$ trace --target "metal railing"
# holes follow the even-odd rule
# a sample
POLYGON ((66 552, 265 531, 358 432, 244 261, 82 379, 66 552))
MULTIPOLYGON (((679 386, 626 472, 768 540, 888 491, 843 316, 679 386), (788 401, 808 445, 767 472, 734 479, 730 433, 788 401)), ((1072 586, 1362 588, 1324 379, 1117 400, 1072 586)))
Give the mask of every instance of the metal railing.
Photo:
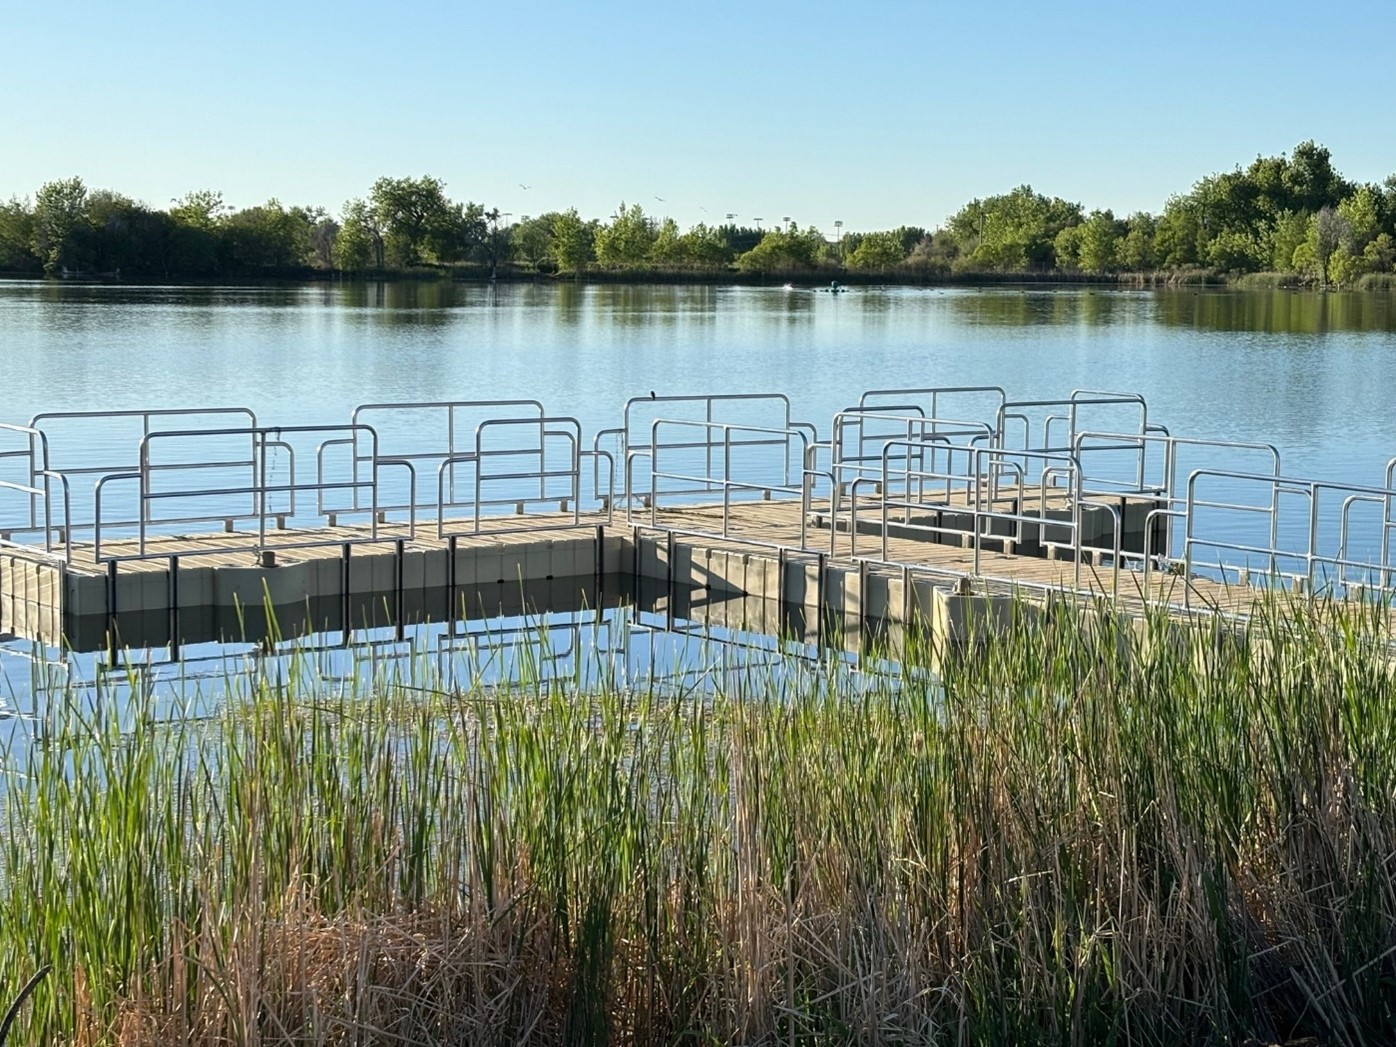
MULTIPOLYGON (((539 399, 512 399, 369 403, 356 406, 351 412, 350 424, 372 424, 379 437, 379 456, 428 468, 439 467, 443 459, 462 461, 477 445, 477 428, 482 422, 529 420, 541 437, 545 407, 539 399), (404 440, 392 430, 399 425, 410 426, 416 438, 427 432, 428 439, 404 440), (429 437, 444 435, 444 446, 429 437), (511 413, 499 415, 499 409, 508 409, 511 413)), ((355 438, 349 437, 350 473, 356 480, 364 468, 371 466, 373 455, 365 454, 355 438)), ((413 509, 429 510, 437 507, 434 502, 414 506, 379 501, 378 512, 393 513, 413 509)), ((325 450, 346 441, 330 441, 317 448, 317 479, 325 479, 325 450)), ((467 505, 457 501, 453 473, 445 489, 450 504, 467 505)), ((351 509, 359 509, 358 489, 354 489, 351 509)), ((317 506, 322 515, 330 511, 321 501, 317 506)))
MULTIPOLYGON (((876 408, 870 411, 855 409, 842 411, 834 416, 831 443, 834 450, 832 466, 841 479, 848 476, 880 475, 884 449, 887 443, 894 440, 904 447, 908 470, 914 458, 924 466, 924 456, 942 446, 990 445, 994 431, 989 423, 926 416, 919 413, 896 414, 876 408), (847 453, 846 442, 850 428, 856 433, 852 454, 847 453), (893 431, 867 430, 876 423, 895 426, 893 431)), ((903 497, 911 498, 912 473, 908 472, 904 477, 903 497)))
POLYGON ((610 521, 614 501, 615 463, 609 452, 583 451, 581 423, 572 416, 543 416, 536 418, 490 419, 477 426, 472 450, 440 459, 437 470, 437 538, 485 533, 489 510, 511 508, 522 518, 528 506, 542 503, 556 506, 565 519, 540 521, 537 517, 522 519, 514 526, 491 526, 488 533, 499 534, 521 531, 561 530, 610 521), (605 495, 594 487, 590 500, 600 505, 600 515, 583 520, 585 496, 582 485, 582 459, 594 456, 607 463, 608 485, 605 495), (540 434, 539 446, 492 446, 489 438, 493 433, 520 428, 540 434), (458 466, 469 467, 471 497, 465 502, 447 492, 457 483, 454 474, 458 466), (468 507, 472 510, 467 529, 447 517, 447 509, 468 507), (566 450, 561 462, 548 454, 549 445, 560 441, 566 450), (539 467, 523 469, 508 463, 532 458, 536 453, 539 467), (521 497, 516 487, 520 481, 529 483, 529 494, 521 497), (504 491, 496 494, 487 488, 506 484, 504 491), (531 487, 534 481, 538 484, 536 497, 531 487))
MULTIPOLYGON (((623 495, 628 505, 643 494, 632 487, 632 451, 656 450, 654 421, 687 422, 705 426, 724 424, 751 430, 752 435, 739 446, 750 448, 775 445, 782 441, 755 435, 762 430, 769 432, 799 430, 807 434, 810 444, 818 440, 817 426, 793 418, 790 398, 784 393, 735 393, 731 394, 694 394, 632 397, 624 403, 620 427, 600 429, 593 438, 593 451, 600 451, 604 442, 612 441, 619 462, 623 463, 625 479, 623 495), (692 410, 694 417, 655 414, 686 407, 692 410), (753 413, 759 415, 763 408, 770 414, 767 420, 752 418, 753 413)), ((715 465, 716 444, 702 440, 679 440, 659 449, 671 451, 700 450, 705 454, 704 471, 710 475, 715 465)), ((788 485, 803 464, 799 463, 788 467, 781 482, 788 485)), ((685 493, 716 493, 717 486, 705 486, 685 493)))
POLYGON ((1328 592, 1344 596, 1348 590, 1375 590, 1391 594, 1396 575, 1392 546, 1396 528, 1390 509, 1396 502, 1396 471, 1388 470, 1386 486, 1369 486, 1268 474, 1201 468, 1190 473, 1182 516, 1184 523, 1183 570, 1189 578, 1199 568, 1216 571, 1222 581, 1252 586, 1256 580, 1251 557, 1261 559, 1261 579, 1273 588, 1288 579, 1309 593, 1328 592), (1201 521, 1207 510, 1214 514, 1244 514, 1261 518, 1269 535, 1266 545, 1201 533, 1201 521), (1354 551, 1353 508, 1359 505, 1374 506, 1382 510, 1375 536, 1375 553, 1363 556, 1354 551), (1291 548, 1282 543, 1280 518, 1284 498, 1297 499, 1302 507, 1303 537, 1291 548), (1235 501, 1235 496, 1205 498, 1199 488, 1206 483, 1219 481, 1232 490, 1259 485, 1262 497, 1257 501, 1235 501), (1197 552, 1204 549, 1246 557, 1245 564, 1221 560, 1199 564, 1197 552), (1324 540, 1325 511, 1336 499, 1337 536, 1324 540), (1301 570, 1282 571, 1283 564, 1300 564, 1301 570))
POLYGON ((861 558, 858 552, 860 489, 877 484, 876 504, 880 520, 880 562, 897 564, 890 551, 894 509, 908 510, 899 526, 903 534, 922 534, 937 539, 970 537, 973 575, 982 577, 982 551, 985 541, 1023 543, 1031 540, 1044 549, 1067 553, 1073 562, 1073 587, 1081 590, 1081 568, 1087 554, 1111 553, 1111 594, 1118 594, 1121 532, 1119 511, 1112 505, 1091 506, 1114 518, 1112 545, 1108 548, 1085 545, 1082 515, 1085 502, 1081 464, 1071 453, 970 446, 940 446, 935 449, 951 457, 947 469, 907 470, 906 455, 895 453, 902 444, 915 441, 890 441, 884 449, 881 478, 861 477, 850 486, 848 526, 851 556, 861 558), (900 500, 887 493, 908 485, 907 472, 915 473, 920 491, 944 489, 948 496, 900 500), (1048 506, 1064 495, 1066 518, 1048 516, 1048 506), (955 458, 963 459, 964 468, 953 468, 955 458), (1029 511, 1035 498, 1038 512, 1029 511))
MULTIPOLYGON (((45 412, 35 415, 26 426, 4 426, 8 430, 26 434, 30 444, 28 455, 29 483, 31 506, 28 527, 8 526, 0 522, 0 531, 43 534, 46 551, 52 551, 55 545, 64 545, 64 558, 71 562, 75 540, 96 528, 96 502, 75 504, 72 491, 76 480, 120 472, 144 472, 149 464, 141 462, 140 442, 152 433, 152 424, 177 419, 217 421, 217 426, 191 428, 187 431, 199 436, 217 431, 228 418, 246 419, 255 428, 255 412, 245 407, 214 407, 103 411, 45 412), (137 444, 136 458, 101 464, 61 450, 64 439, 44 426, 59 427, 72 422, 82 423, 85 429, 112 422, 129 429, 137 444), (41 527, 36 509, 39 502, 52 506, 52 482, 57 481, 63 490, 63 528, 55 531, 48 509, 41 527)), ((187 465, 183 467, 248 469, 249 479, 257 465, 249 449, 248 456, 187 465)), ((222 512, 213 519, 246 521, 253 518, 250 513, 222 512)), ((108 519, 105 527, 138 527, 140 519, 117 521, 108 519)), ((104 449, 113 443, 109 438, 97 442, 104 449)), ((285 447, 289 458, 293 459, 293 449, 285 447)), ((156 465, 156 471, 175 466, 156 465)))
POLYGON ((954 416, 961 417, 974 413, 965 411, 966 401, 986 401, 992 406, 985 420, 995 420, 1007 399, 1006 389, 998 386, 971 386, 910 387, 891 389, 868 390, 860 395, 858 409, 867 410, 882 406, 889 400, 919 406, 922 400, 927 401, 926 417, 939 418, 942 401, 949 400, 955 403, 954 416))
MULTIPOLYGON (((783 428, 681 419, 657 419, 652 422, 649 444, 630 448, 625 461, 626 489, 635 494, 633 471, 636 459, 649 459, 649 489, 641 496, 648 511, 648 525, 657 529, 719 537, 731 537, 731 509, 734 492, 748 493, 772 501, 777 494, 801 500, 799 548, 806 546, 810 487, 805 470, 814 442, 810 427, 802 426, 783 428), (677 508, 673 500, 682 499, 691 504, 694 495, 721 494, 721 531, 660 523, 661 499, 671 499, 667 508, 677 508), (755 447, 778 447, 782 450, 771 477, 744 476, 734 473, 733 450, 755 447), (682 451, 703 452, 697 456, 704 464, 702 473, 666 468, 663 456, 682 451), (661 432, 668 429, 701 434, 695 439, 662 439, 661 432), (798 448, 798 467, 792 467, 792 448, 798 448), (662 487, 665 480, 682 486, 662 487), (721 473, 713 472, 720 463, 721 473)), ((634 502, 627 500, 627 521, 634 522, 634 502)))
POLYGON ((43 431, 30 426, 0 423, 0 435, 14 433, 24 437, 26 446, 21 449, 0 451, 0 467, 13 460, 21 463, 20 481, 0 479, 0 491, 13 491, 28 503, 28 515, 13 525, 0 524, 0 546, 32 550, 33 544, 13 541, 14 534, 34 534, 42 536, 44 553, 53 556, 57 545, 64 546, 64 558, 70 561, 71 509, 70 485, 67 478, 49 468, 49 454, 47 436, 43 431), (63 491, 63 527, 54 535, 52 486, 57 480, 63 491))
MULTIPOLYGON (((268 478, 268 450, 285 446, 284 435, 355 431, 358 437, 377 441, 371 426, 346 426, 333 424, 225 429, 167 430, 148 433, 141 441, 139 470, 108 473, 98 480, 94 491, 93 559, 96 564, 170 556, 169 551, 152 551, 148 546, 159 530, 172 524, 223 522, 227 538, 200 542, 194 554, 203 556, 245 552, 262 552, 379 541, 379 515, 374 503, 364 509, 371 515, 367 534, 359 538, 325 537, 312 532, 283 530, 287 514, 272 503, 273 496, 284 495, 292 500, 297 492, 317 493, 326 488, 342 490, 356 488, 368 491, 375 504, 379 471, 386 466, 405 467, 415 492, 415 469, 411 462, 374 457, 371 477, 359 480, 296 482, 293 472, 285 483, 268 478), (250 482, 156 490, 152 479, 162 470, 209 468, 203 461, 152 464, 151 446, 164 442, 223 437, 250 440, 254 473, 250 482), (250 512, 230 516, 222 506, 206 514, 157 517, 152 507, 173 501, 221 500, 246 497, 252 502, 250 512), (138 520, 113 522, 103 519, 103 498, 110 484, 137 482, 138 520), (108 532, 135 528, 135 551, 108 552, 103 549, 119 539, 108 532), (231 527, 235 520, 256 521, 256 534, 239 533, 231 527), (280 541, 269 538, 273 532, 285 535, 280 541)), ((408 520, 407 538, 415 537, 415 515, 408 520)))

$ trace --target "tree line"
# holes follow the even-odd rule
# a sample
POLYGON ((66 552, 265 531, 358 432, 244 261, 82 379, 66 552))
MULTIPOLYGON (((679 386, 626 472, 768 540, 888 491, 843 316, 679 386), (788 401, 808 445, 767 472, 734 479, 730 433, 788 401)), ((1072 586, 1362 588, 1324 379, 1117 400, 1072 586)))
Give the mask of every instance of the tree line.
POLYGON ((379 178, 365 197, 346 201, 336 216, 321 207, 283 205, 279 200, 234 211, 216 191, 196 190, 161 210, 111 190, 90 190, 79 177, 46 183, 31 197, 0 203, 0 271, 39 274, 103 274, 137 278, 204 279, 304 274, 308 270, 367 273, 470 266, 483 270, 578 274, 596 270, 813 274, 844 271, 926 276, 979 274, 1274 273, 1320 285, 1352 286, 1368 274, 1396 273, 1396 174, 1381 184, 1358 184, 1341 177, 1327 149, 1309 140, 1287 153, 1199 179, 1189 192, 1169 197, 1159 215, 1141 211, 1124 217, 1039 193, 1029 185, 967 203, 936 230, 915 226, 834 236, 787 220, 769 229, 703 222, 682 230, 672 218, 648 215, 640 205, 623 203, 606 219, 584 219, 575 208, 518 219, 479 203, 452 201, 439 177, 379 178))

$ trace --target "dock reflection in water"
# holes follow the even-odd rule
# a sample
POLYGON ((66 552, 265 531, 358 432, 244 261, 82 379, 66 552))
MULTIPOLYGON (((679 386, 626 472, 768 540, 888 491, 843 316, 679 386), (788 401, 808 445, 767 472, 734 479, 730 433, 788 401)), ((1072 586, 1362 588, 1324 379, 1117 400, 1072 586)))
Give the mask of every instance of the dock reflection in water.
POLYGON ((13 726, 41 722, 48 703, 62 693, 75 694, 120 718, 135 704, 149 710, 152 703, 130 701, 140 691, 167 717, 202 716, 229 699, 251 695, 258 687, 293 682, 314 692, 335 693, 351 688, 406 686, 425 690, 486 692, 512 686, 557 686, 582 692, 601 687, 660 689, 679 694, 769 692, 773 680, 795 688, 812 673, 836 672, 856 689, 861 676, 895 677, 900 671, 892 656, 902 642, 902 625, 853 615, 820 617, 807 606, 701 589, 675 588, 650 579, 612 575, 586 585, 578 579, 474 587, 460 595, 464 616, 450 622, 417 613, 402 634, 389 625, 344 632, 305 629, 317 616, 309 605, 298 623, 274 619, 260 608, 243 608, 222 634, 183 644, 177 661, 163 645, 168 617, 158 612, 124 619, 129 632, 114 663, 106 653, 64 653, 19 639, 0 643, 0 711, 13 726))

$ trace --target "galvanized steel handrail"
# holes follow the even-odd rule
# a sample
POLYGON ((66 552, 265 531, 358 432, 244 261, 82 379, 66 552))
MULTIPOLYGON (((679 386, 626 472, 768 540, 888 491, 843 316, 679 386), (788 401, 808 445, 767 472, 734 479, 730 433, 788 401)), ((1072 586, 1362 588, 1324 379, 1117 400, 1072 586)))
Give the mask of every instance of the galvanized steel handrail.
POLYGON ((861 394, 858 405, 863 409, 870 406, 870 399, 880 397, 899 397, 905 399, 911 397, 930 396, 930 407, 929 416, 934 417, 939 415, 938 404, 941 396, 987 395, 998 399, 999 409, 1007 400, 1007 392, 1003 387, 988 385, 980 386, 961 386, 915 387, 869 390, 861 394))
MULTIPOLYGON (((793 419, 790 397, 783 393, 756 392, 752 393, 655 395, 631 397, 623 405, 622 424, 617 431, 609 429, 598 432, 592 447, 598 451, 602 436, 619 435, 621 458, 627 463, 624 495, 628 504, 640 493, 631 489, 631 450, 644 451, 655 446, 635 443, 632 439, 632 412, 640 405, 675 404, 691 404, 701 406, 704 412, 703 419, 651 419, 649 434, 651 441, 655 440, 653 422, 662 420, 694 422, 700 425, 734 425, 755 431, 766 429, 806 431, 810 442, 818 441, 818 430, 814 424, 793 419), (781 412, 780 425, 769 427, 716 419, 714 412, 720 404, 753 404, 762 402, 777 404, 781 412)), ((672 446, 666 449, 704 449, 705 465, 708 474, 712 473, 715 444, 700 442, 672 446)), ((746 446, 776 445, 777 441, 758 440, 743 441, 746 446)), ((791 483, 791 469, 787 460, 783 483, 791 483)), ((716 487, 709 487, 686 493, 702 493, 714 491, 716 487)))
MULTIPOLYGON (((419 411, 444 412, 446 423, 446 446, 444 450, 395 454, 394 458, 404 461, 438 461, 443 457, 456 456, 467 452, 456 447, 457 412, 474 411, 498 408, 531 408, 530 418, 536 422, 547 412, 541 400, 529 398, 510 399, 382 402, 356 405, 351 411, 350 424, 360 424, 361 415, 368 412, 383 411, 410 412, 419 411)), ((361 455, 357 443, 351 439, 352 450, 351 465, 352 476, 357 479, 360 464, 369 461, 368 456, 361 455)), ((391 511, 403 510, 404 506, 384 507, 391 511)), ((354 508, 359 509, 356 499, 354 508)))
MULTIPOLYGON (((42 422, 82 420, 86 421, 136 419, 141 421, 140 437, 144 438, 152 432, 151 421, 157 419, 239 416, 247 419, 247 428, 257 428, 257 418, 255 413, 251 408, 232 406, 231 407, 146 409, 42 412, 33 416, 27 425, 40 430, 42 422)), ((138 468, 137 464, 120 463, 109 465, 90 465, 63 467, 58 470, 70 476, 101 475, 109 472, 138 468)), ((199 433, 210 433, 213 429, 197 429, 199 433)))
MULTIPOLYGON (((388 464, 407 468, 414 493, 416 482, 412 462, 375 457, 371 479, 330 482, 299 483, 294 480, 294 466, 287 483, 269 483, 267 477, 267 448, 291 447, 280 438, 290 434, 353 430, 355 436, 367 436, 376 444, 376 434, 370 426, 329 424, 247 428, 164 430, 147 433, 140 445, 141 468, 133 471, 110 473, 98 479, 94 491, 94 562, 105 563, 169 555, 149 552, 150 525, 256 519, 258 527, 255 546, 250 547, 244 542, 215 547, 200 546, 197 554, 206 555, 235 552, 316 547, 331 543, 324 538, 268 543, 268 518, 277 518, 278 530, 287 515, 270 509, 267 496, 280 493, 289 494, 293 500, 296 491, 319 491, 327 487, 340 489, 363 488, 372 491, 375 503, 371 508, 370 534, 365 538, 345 541, 337 536, 332 544, 379 540, 376 498, 379 468, 388 464), (151 464, 150 449, 153 442, 201 437, 244 437, 251 439, 257 471, 249 484, 159 491, 151 490, 151 475, 165 466, 151 464), (191 499, 251 494, 254 508, 250 514, 231 516, 225 512, 153 521, 148 507, 165 499, 191 499), (112 523, 102 521, 102 498, 108 484, 129 480, 139 482, 139 512, 137 521, 112 523), (135 554, 103 555, 103 528, 137 527, 137 550, 135 554)), ((415 536, 415 514, 408 522, 408 536, 415 536)))
POLYGON ((463 533, 480 534, 483 530, 483 510, 489 506, 515 505, 521 507, 531 501, 558 501, 571 507, 571 521, 561 524, 540 525, 535 522, 520 530, 549 530, 576 527, 581 525, 581 424, 574 416, 543 416, 536 418, 502 419, 486 420, 476 427, 473 451, 444 457, 438 466, 437 477, 438 518, 437 538, 449 537, 445 512, 446 506, 462 504, 446 498, 447 474, 453 472, 456 465, 469 464, 474 466, 472 531, 463 533), (521 425, 539 429, 540 441, 538 448, 493 448, 486 446, 486 434, 491 431, 521 425), (484 484, 492 481, 533 480, 539 481, 539 496, 521 499, 514 494, 504 498, 484 498, 484 484), (489 473, 484 466, 492 458, 506 458, 535 454, 540 457, 537 471, 489 473), (566 439, 568 448, 567 465, 565 469, 548 469, 546 443, 548 437, 566 439), (547 483, 549 479, 566 479, 571 483, 563 497, 548 494, 547 483))
MULTIPOLYGON (((28 496, 29 516, 27 527, 0 527, 0 545, 25 547, 23 543, 12 543, 9 538, 12 533, 39 532, 38 503, 42 498, 44 506, 44 523, 42 527, 46 554, 53 552, 51 481, 56 474, 50 469, 48 439, 43 431, 33 426, 0 423, 0 432, 13 432, 27 437, 27 448, 0 452, 0 459, 17 458, 27 461, 27 484, 0 480, 0 488, 11 490, 28 496)), ((69 501, 65 496, 65 513, 70 519, 71 511, 69 501)), ((69 528, 65 533, 65 545, 70 532, 69 528)), ((65 492, 68 484, 64 481, 65 492)))
MULTIPOLYGON (((628 489, 633 480, 633 461, 640 456, 650 459, 650 485, 646 500, 649 511, 649 525, 658 529, 659 495, 687 495, 722 490, 722 537, 730 537, 730 518, 731 496, 734 490, 758 491, 767 494, 778 492, 801 498, 803 506, 809 494, 805 466, 810 447, 814 443, 806 426, 784 428, 701 421, 690 419, 655 419, 651 424, 651 444, 628 451, 626 467, 628 489), (786 446, 784 484, 733 480, 731 451, 733 446, 786 446), (690 447, 721 447, 723 469, 722 478, 713 477, 711 463, 705 476, 667 472, 660 467, 659 451, 690 447), (662 425, 699 429, 710 435, 706 441, 679 444, 666 444, 658 438, 662 425), (801 478, 798 484, 789 483, 789 445, 798 439, 800 446, 801 478), (701 484, 699 488, 661 491, 657 482, 662 479, 701 484), (732 440, 733 433, 745 433, 764 437, 759 440, 732 440), (720 442, 710 438, 713 432, 721 433, 720 442), (781 439, 764 439, 777 436, 781 439)), ((803 549, 806 543, 807 514, 802 510, 800 524, 800 545, 803 549)), ((627 520, 633 520, 633 505, 627 503, 627 520)))
MULTIPOLYGON (((1024 527, 1031 524, 1041 529, 1040 544, 1046 548, 1066 549, 1072 552, 1075 589, 1080 590, 1083 551, 1106 551, 1084 548, 1081 516, 1084 499, 1080 463, 1071 453, 1005 449, 991 447, 956 447, 952 451, 965 456, 967 467, 963 473, 926 470, 925 480, 966 483, 973 494, 963 502, 900 502, 880 492, 878 500, 881 517, 881 560, 890 562, 890 510, 897 508, 946 511, 971 517, 974 575, 982 575, 982 545, 984 538, 1023 541, 1024 527), (1016 511, 1022 507, 1026 464, 1013 461, 1026 458, 1043 463, 1038 487, 1042 516, 1016 511), (1060 491, 1060 486, 1050 481, 1058 474, 1068 479, 1070 521, 1052 520, 1045 515, 1049 491, 1060 491), (1000 475, 1006 466, 1019 477, 1019 496, 1015 499, 1015 512, 991 508, 1002 499, 1000 475), (1016 525, 1013 535, 984 535, 984 522, 998 520, 1016 525), (1048 539, 1048 528, 1066 529, 1072 537, 1065 542, 1048 539)), ((1118 510, 1109 504, 1092 507, 1113 515, 1112 572, 1112 593, 1118 594, 1120 561, 1121 523, 1118 510)), ((856 480, 851 489, 849 526, 851 554, 857 557, 858 511, 858 488, 873 481, 866 477, 856 480)), ((937 534, 963 534, 965 529, 937 524, 904 522, 905 529, 937 534)), ((884 450, 883 492, 892 479, 893 450, 904 441, 891 441, 884 450)))
MULTIPOLYGON (((1380 487, 1266 474, 1214 469, 1198 469, 1189 474, 1184 512, 1185 528, 1183 563, 1185 573, 1191 577, 1194 565, 1193 549, 1200 547, 1220 551, 1263 556, 1268 560, 1268 576, 1274 579, 1282 576, 1278 565, 1281 560, 1303 561, 1304 574, 1291 576, 1301 580, 1309 591, 1313 591, 1319 566, 1331 566, 1337 571, 1334 581, 1343 586, 1351 584, 1345 569, 1359 569, 1366 575, 1358 585, 1366 586, 1375 574, 1380 588, 1388 590, 1392 587, 1392 562, 1390 535, 1396 529, 1386 513, 1381 526, 1380 552, 1376 560, 1357 558, 1349 554, 1351 506, 1358 504, 1390 505, 1396 498, 1396 490, 1391 485, 1380 487), (1267 514, 1272 521, 1270 546, 1205 537, 1195 533, 1199 509, 1267 514), (1197 495, 1198 482, 1209 478, 1265 484, 1271 489, 1271 502, 1269 506, 1202 499, 1197 495), (1306 533, 1302 549, 1280 549, 1277 537, 1279 496, 1288 495, 1303 499, 1309 508, 1306 533), (1318 548, 1321 517, 1320 495, 1325 492, 1344 495, 1340 515, 1340 530, 1337 553, 1325 554, 1318 548)), ((1217 569, 1222 572, 1248 573, 1248 568, 1218 562, 1217 569)))

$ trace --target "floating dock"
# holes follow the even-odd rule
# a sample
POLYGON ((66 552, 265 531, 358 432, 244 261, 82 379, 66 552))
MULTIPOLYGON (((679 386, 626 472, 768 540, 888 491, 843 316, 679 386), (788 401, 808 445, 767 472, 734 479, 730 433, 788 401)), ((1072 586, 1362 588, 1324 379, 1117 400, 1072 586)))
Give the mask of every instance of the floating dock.
POLYGON ((1174 436, 1152 419, 1138 394, 1080 391, 1058 400, 1014 400, 998 387, 873 390, 822 428, 796 419, 782 393, 636 397, 622 407, 618 426, 586 436, 577 418, 551 414, 537 401, 465 401, 361 405, 343 425, 266 426, 248 409, 55 413, 0 427, 0 634, 73 650, 169 647, 175 658, 186 644, 388 627, 477 616, 513 592, 546 582, 597 595, 616 578, 791 605, 812 619, 940 622, 947 629, 972 606, 1013 598, 1111 599, 1127 610, 1242 615, 1275 588, 1349 596, 1391 592, 1396 538, 1396 461, 1369 487, 1287 477, 1273 446, 1174 436), (1298 502, 1298 527, 1283 517, 1298 502))

